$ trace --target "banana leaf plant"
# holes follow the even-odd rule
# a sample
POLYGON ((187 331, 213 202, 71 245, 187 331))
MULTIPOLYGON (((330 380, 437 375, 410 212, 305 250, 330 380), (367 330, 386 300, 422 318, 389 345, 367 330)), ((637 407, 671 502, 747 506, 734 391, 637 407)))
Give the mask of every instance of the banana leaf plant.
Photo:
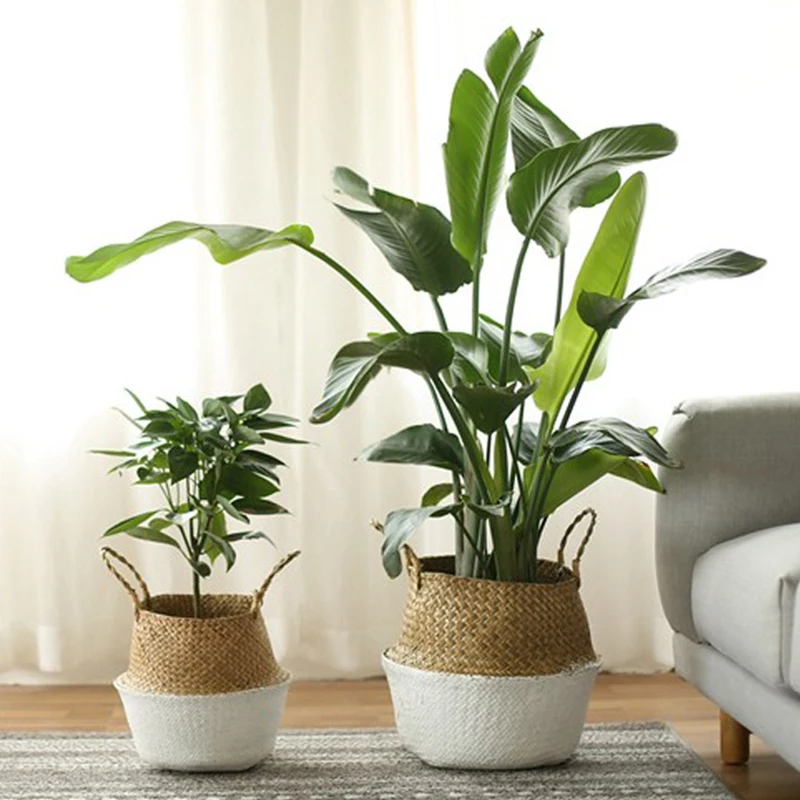
POLYGON ((655 431, 612 417, 573 421, 573 413, 585 382, 599 377, 604 369, 609 334, 639 302, 664 295, 698 279, 739 277, 760 269, 766 261, 733 249, 717 249, 660 270, 631 292, 628 283, 645 205, 646 177, 638 171, 622 182, 619 169, 672 154, 678 144, 674 132, 656 123, 606 128, 581 138, 524 84, 543 34, 536 30, 523 44, 510 28, 490 46, 484 62, 488 81, 468 69, 461 73, 453 90, 444 158, 451 218, 432 206, 375 187, 347 167, 334 169, 335 203, 344 216, 361 228, 389 263, 417 291, 429 294, 439 330, 410 331, 349 269, 315 246, 311 228, 297 224, 275 231, 245 226, 171 222, 125 244, 115 244, 67 261, 67 272, 78 281, 96 281, 152 251, 188 238, 200 240, 219 264, 227 264, 256 252, 287 246, 300 248, 341 275, 383 316, 390 330, 342 346, 333 358, 320 400, 310 419, 325 424, 355 403, 382 369, 393 367, 417 373, 431 390, 433 419, 400 431, 362 451, 363 460, 438 467, 446 479, 428 488, 417 507, 391 511, 382 525, 384 566, 392 577, 401 573, 400 548, 428 518, 454 518, 456 574, 507 581, 536 582, 540 540, 546 520, 561 505, 607 474, 655 491, 663 491, 649 464, 679 467, 654 436, 655 431), (510 282, 504 320, 497 321, 482 313, 481 281, 492 219, 502 195, 521 242, 510 282), (531 332, 531 324, 517 313, 520 277, 539 250, 537 269, 555 269, 558 278, 552 330, 531 332), (569 299, 564 298, 565 258, 573 210, 608 203, 605 215, 576 275, 569 299), (449 327, 440 297, 458 292, 471 305, 471 329, 457 332, 449 327), (505 180, 508 151, 514 160, 509 179, 505 180))

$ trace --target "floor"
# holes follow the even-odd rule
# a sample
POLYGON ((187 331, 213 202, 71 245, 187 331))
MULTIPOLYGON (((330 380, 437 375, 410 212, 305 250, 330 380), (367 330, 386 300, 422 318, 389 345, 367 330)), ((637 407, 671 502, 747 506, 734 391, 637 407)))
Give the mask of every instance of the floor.
MULTIPOLYGON (((718 715, 715 707, 673 674, 655 676, 603 675, 597 681, 589 711, 589 722, 644 720, 663 720, 668 722, 722 778, 725 783, 743 800, 800 800, 800 775, 754 737, 750 764, 741 768, 722 765, 718 757, 718 715)), ((107 686, 68 687, 7 687, 0 687, 0 731, 73 730, 126 731, 125 719, 114 689, 107 686)), ((293 684, 283 722, 285 727, 347 727, 392 726, 393 718, 387 687, 384 680, 341 682, 300 682, 293 684)))

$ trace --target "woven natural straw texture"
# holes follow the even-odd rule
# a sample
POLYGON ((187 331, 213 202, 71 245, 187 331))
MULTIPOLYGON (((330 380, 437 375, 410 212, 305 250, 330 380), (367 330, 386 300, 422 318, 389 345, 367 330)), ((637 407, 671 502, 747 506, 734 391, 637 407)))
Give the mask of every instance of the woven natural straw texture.
POLYGON ((101 553, 108 567, 130 594, 134 603, 134 621, 129 666, 123 677, 125 685, 140 692, 179 695, 208 695, 243 691, 283 683, 290 676, 276 662, 261 612, 264 594, 275 575, 300 553, 292 553, 275 566, 260 588, 252 595, 207 595, 202 597, 202 618, 192 617, 192 596, 166 594, 151 596, 144 581, 129 562, 107 547, 101 553), (111 557, 128 567, 138 583, 139 593, 122 577, 112 564, 111 557))
POLYGON ((531 676, 555 674, 596 662, 587 617, 580 596, 577 572, 581 555, 594 526, 594 511, 588 510, 577 518, 575 524, 588 513, 593 514, 592 523, 571 570, 563 564, 564 544, 574 524, 568 530, 559 552, 559 563, 540 559, 537 574, 539 583, 522 583, 455 577, 453 557, 418 558, 409 547, 405 547, 409 586, 402 631, 398 643, 387 651, 387 656, 395 662, 420 669, 467 675, 496 676, 531 676))

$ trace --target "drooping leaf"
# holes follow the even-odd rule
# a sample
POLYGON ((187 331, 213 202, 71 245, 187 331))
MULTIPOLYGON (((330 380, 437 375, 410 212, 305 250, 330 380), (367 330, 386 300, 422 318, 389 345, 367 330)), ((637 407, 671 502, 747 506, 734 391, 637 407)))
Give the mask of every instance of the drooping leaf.
POLYGON ((252 469, 260 467, 271 471, 281 466, 285 466, 285 462, 278 458, 272 455, 259 450, 251 449, 247 449, 238 453, 236 457, 236 462, 244 467, 252 469))
POLYGON ((222 495, 217 495, 216 501, 228 515, 237 520, 244 523, 249 523, 248 517, 233 504, 229 499, 222 495))
MULTIPOLYGON (((543 150, 557 147, 572 141, 577 141, 580 137, 526 87, 522 86, 514 99, 511 116, 511 139, 516 169, 522 168, 543 150)), ((619 187, 621 180, 618 172, 614 173, 588 185, 583 195, 578 202, 579 206, 590 207, 608 199, 619 187)))
POLYGON ((611 470, 610 474, 615 476, 632 482, 642 487, 659 493, 664 494, 666 491, 648 464, 631 458, 626 458, 611 470))
POLYGON ((257 410, 260 411, 266 411, 270 406, 272 402, 270 395, 264 386, 260 383, 251 387, 245 395, 243 406, 245 411, 257 410))
POLYGON ((220 488, 236 495, 240 495, 249 499, 255 499, 269 496, 278 491, 279 487, 270 481, 250 470, 234 464, 228 464, 223 468, 220 483, 220 488))
POLYGON ((535 390, 535 385, 525 385, 520 387, 510 386, 501 387, 482 384, 458 384, 453 390, 453 395, 459 404, 465 409, 477 428, 485 433, 493 433, 503 426, 506 420, 535 390))
POLYGON ((606 475, 614 475, 654 491, 663 492, 663 489, 648 465, 629 457, 607 453, 596 449, 592 449, 557 465, 543 506, 543 515, 549 515, 564 503, 606 475))
POLYGON ((251 498, 239 498, 233 501, 233 505, 243 514, 262 515, 266 515, 289 514, 288 510, 276 503, 268 500, 251 498))
POLYGON ((176 540, 161 531, 148 527, 137 527, 127 531, 126 534, 134 538, 146 541, 168 545, 178 549, 181 549, 176 540))
POLYGON ((198 467, 199 462, 197 453, 189 451, 179 446, 173 446, 169 451, 167 455, 170 474, 172 483, 176 483, 184 479, 193 474, 198 467))
POLYGON ((227 535, 226 539, 230 542, 234 542, 242 540, 265 540, 274 547, 276 546, 272 539, 261 531, 238 531, 227 535))
POLYGON ((680 462, 675 461, 649 431, 634 426, 622 420, 613 418, 601 418, 576 423, 568 428, 553 435, 550 441, 552 459, 555 464, 567 461, 593 449, 597 449, 613 455, 632 456, 643 456, 662 466, 675 468, 680 466, 680 462))
POLYGON ((80 282, 89 282, 103 278, 147 254, 188 238, 196 239, 206 246, 214 260, 221 264, 228 264, 260 250, 268 250, 293 244, 306 248, 313 244, 313 233, 306 225, 291 225, 277 232, 248 226, 228 225, 206 225, 178 221, 168 223, 150 231, 129 243, 106 245, 84 257, 72 256, 66 260, 66 272, 80 282))
POLYGON ((423 507, 436 506, 453 492, 453 483, 448 483, 436 484, 430 487, 423 495, 420 505, 423 507))
POLYGON ((721 249, 702 254, 684 263, 668 267, 653 275, 638 289, 621 299, 584 289, 578 300, 577 309, 583 321, 598 332, 604 332, 618 326, 633 306, 639 301, 658 297, 672 292, 684 285, 711 278, 734 278, 751 274, 765 265, 766 260, 743 252, 729 249, 721 249))
POLYGON ((487 67, 491 78, 497 81, 497 99, 480 77, 468 70, 462 72, 456 83, 451 100, 448 137, 444 149, 445 168, 452 222, 452 241, 455 248, 474 268, 485 253, 489 225, 502 184, 512 102, 530 67, 541 36, 541 31, 535 31, 521 49, 513 31, 504 32, 487 54, 487 67))
POLYGON ((383 537, 381 549, 384 568, 390 578, 397 578, 402 571, 402 564, 400 554, 400 548, 427 519, 446 516, 458 511, 461 507, 459 503, 446 506, 431 506, 423 508, 403 509, 394 510, 387 515, 383 528, 383 537))
MULTIPOLYGON (((598 334, 582 320, 578 310, 579 299, 584 291, 591 291, 621 298, 625 293, 645 206, 646 180, 643 173, 635 173, 622 186, 610 204, 576 279, 570 303, 556 328, 549 357, 532 375, 540 382, 534 397, 537 406, 555 418, 566 396, 575 387, 598 334)), ((603 358, 596 358, 590 378, 601 375, 604 364, 603 358)))
POLYGON ((429 424, 410 426, 364 449, 359 456, 360 460, 391 463, 425 465, 437 467, 461 473, 464 465, 463 448, 458 438, 429 424))
POLYGON ((165 518, 171 523, 177 525, 185 525, 197 517, 199 513, 197 509, 191 509, 189 510, 169 511, 165 513, 165 518))
POLYGON ((378 373, 382 366, 394 366, 422 373, 435 374, 448 367, 454 359, 454 347, 446 335, 436 332, 422 332, 407 335, 387 334, 375 337, 368 341, 353 342, 340 349, 330 366, 321 401, 312 412, 311 423, 322 423, 331 420, 343 409, 351 405, 360 395, 366 386, 378 373))
POLYGON ((374 210, 359 210, 336 204, 338 210, 363 230, 382 253, 392 268, 408 280, 414 289, 438 296, 452 292, 473 279, 468 263, 453 247, 450 242, 451 226, 446 217, 435 208, 380 189, 371 188, 363 178, 347 168, 337 167, 333 174, 334 184, 340 192, 368 206, 374 210))
POLYGON ((107 529, 102 536, 107 537, 128 531, 139 526, 159 512, 157 511, 150 511, 135 515, 119 522, 107 529))
POLYGON ((253 444, 260 444, 264 443, 265 439, 260 433, 246 425, 240 424, 233 429, 234 436, 238 441, 253 444))
POLYGON ((229 542, 222 536, 216 534, 211 531, 206 531, 206 537, 212 541, 224 558, 226 562, 226 571, 230 571, 236 560, 236 555, 235 551, 229 542))
POLYGON ((507 203, 514 224, 521 233, 537 242, 550 257, 560 255, 569 239, 569 214, 581 201, 588 187, 625 165, 660 158, 672 153, 677 145, 677 138, 673 132, 659 125, 651 124, 601 130, 583 139, 541 152, 534 159, 511 176, 507 193, 507 203))
POLYGON ((259 431, 271 430, 288 427, 295 427, 298 421, 296 418, 285 415, 277 414, 262 413, 247 417, 247 426, 254 430, 259 431))

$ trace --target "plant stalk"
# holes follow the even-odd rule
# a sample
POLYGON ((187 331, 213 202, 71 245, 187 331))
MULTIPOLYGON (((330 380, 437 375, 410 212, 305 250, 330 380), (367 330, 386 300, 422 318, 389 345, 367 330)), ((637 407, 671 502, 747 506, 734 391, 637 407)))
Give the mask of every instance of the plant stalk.
POLYGON ((578 398, 591 368, 593 362, 598 352, 602 342, 602 336, 598 335, 595 341, 580 374, 574 390, 573 391, 561 422, 560 430, 564 430, 568 423, 578 398))
POLYGON ((562 314, 565 271, 565 256, 566 248, 564 248, 560 254, 559 263, 558 280, 556 306, 555 314, 554 329, 558 326, 562 314))
POLYGON ((531 241, 530 237, 526 236, 520 249, 514 270, 510 287, 505 320, 499 370, 499 382, 501 386, 506 384, 510 354, 510 346, 515 304, 521 276, 522 267, 531 241))

